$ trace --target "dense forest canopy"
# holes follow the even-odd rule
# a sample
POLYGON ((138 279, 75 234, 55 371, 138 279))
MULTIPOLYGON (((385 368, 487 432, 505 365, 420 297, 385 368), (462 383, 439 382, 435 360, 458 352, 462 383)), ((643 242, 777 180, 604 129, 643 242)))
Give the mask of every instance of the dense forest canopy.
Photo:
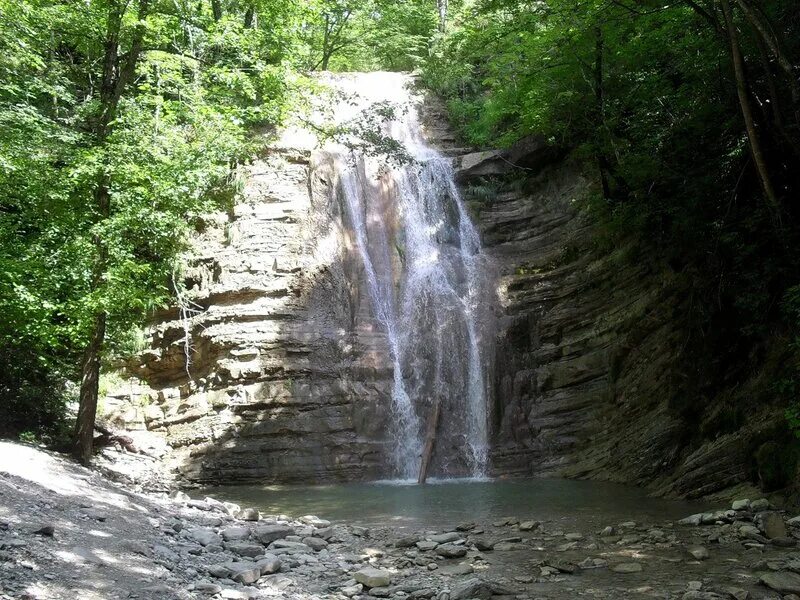
POLYGON ((641 250, 660 257, 691 282, 692 347, 706 353, 698 368, 717 368, 776 351, 767 340, 780 339, 775 386, 763 392, 789 406, 790 424, 798 424, 789 402, 796 392, 800 281, 796 195, 800 189, 800 6, 794 0, 534 0, 0 0, 0 393, 4 410, 3 432, 40 434, 62 419, 64 403, 79 387, 78 456, 88 460, 102 365, 136 350, 137 332, 149 312, 170 302, 179 290, 178 257, 205 210, 230 202, 238 191, 238 166, 250 159, 267 134, 302 110, 314 70, 401 70, 418 72, 420 82, 446 101, 454 126, 466 143, 477 148, 503 146, 536 134, 573 153, 597 182, 596 195, 586 200, 611 237, 638 237, 641 250))

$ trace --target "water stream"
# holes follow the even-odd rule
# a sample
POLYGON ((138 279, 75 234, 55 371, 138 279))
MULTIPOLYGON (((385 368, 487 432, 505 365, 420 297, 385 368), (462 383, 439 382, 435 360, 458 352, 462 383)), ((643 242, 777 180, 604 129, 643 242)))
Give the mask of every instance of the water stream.
POLYGON ((348 95, 347 103, 335 111, 338 122, 357 128, 364 123, 378 123, 377 150, 357 144, 359 134, 327 144, 325 148, 338 176, 336 188, 360 256, 374 317, 387 334, 394 370, 390 426, 392 475, 405 480, 417 477, 425 434, 434 406, 438 403, 442 413, 436 441, 432 472, 440 476, 484 476, 487 468, 488 443, 486 366, 484 356, 490 336, 486 335, 488 299, 487 270, 478 235, 454 181, 451 160, 430 147, 423 138, 418 106, 420 101, 410 89, 410 77, 392 72, 337 76, 333 84, 348 95), (381 119, 374 121, 374 110, 380 110, 381 119))

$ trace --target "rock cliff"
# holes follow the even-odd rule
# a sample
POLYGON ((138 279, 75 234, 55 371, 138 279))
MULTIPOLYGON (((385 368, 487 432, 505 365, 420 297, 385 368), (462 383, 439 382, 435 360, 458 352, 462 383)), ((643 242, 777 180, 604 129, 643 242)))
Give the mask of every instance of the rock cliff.
MULTIPOLYGON (((380 478, 385 473, 393 369, 386 337, 372 315, 363 268, 332 186, 334 177, 324 155, 290 144, 272 146, 246 170, 244 194, 229 213, 208 214, 186 262, 184 306, 159 314, 148 330, 148 348, 125 367, 130 381, 113 395, 125 405, 114 416, 127 427, 147 428, 164 436, 171 449, 164 461, 183 483, 310 482, 380 478)), ((427 136, 454 159, 462 188, 481 232, 484 248, 496 269, 498 327, 491 381, 492 473, 498 476, 548 475, 593 478, 649 485, 660 494, 700 496, 752 480, 751 449, 775 420, 765 411, 753 416, 749 426, 698 439, 699 420, 713 418, 718 408, 711 404, 693 424, 675 405, 675 396, 685 393, 684 353, 687 333, 682 315, 690 296, 678 276, 655 259, 636 256, 634 244, 617 247, 602 243, 602 229, 586 210, 585 198, 592 186, 578 163, 537 140, 506 153, 473 153, 457 148, 438 108, 431 104, 426 112, 427 136)))

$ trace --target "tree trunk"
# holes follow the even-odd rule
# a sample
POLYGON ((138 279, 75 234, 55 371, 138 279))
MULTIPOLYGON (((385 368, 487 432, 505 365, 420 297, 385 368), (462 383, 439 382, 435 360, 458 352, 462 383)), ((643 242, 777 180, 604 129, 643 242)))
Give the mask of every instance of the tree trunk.
POLYGON ((211 5, 212 3, 212 12, 215 23, 216 22, 220 21, 223 15, 221 0, 212 0, 211 5))
POLYGON ((596 147, 597 160, 603 196, 604 199, 608 199, 612 196, 608 178, 608 174, 610 167, 609 161, 604 152, 601 136, 604 128, 605 118, 603 74, 603 64, 604 42, 601 26, 596 26, 596 32, 595 55, 595 71, 594 75, 595 83, 595 98, 596 126, 597 130, 596 137, 596 147))
POLYGON ((247 7, 244 17, 244 26, 249 29, 253 27, 255 14, 255 9, 252 4, 247 7))
POLYGON ((94 429, 98 399, 100 362, 106 327, 106 312, 101 312, 96 315, 91 339, 84 353, 81 368, 81 381, 79 401, 79 408, 76 423, 74 455, 83 465, 88 465, 92 457, 94 429))
MULTIPOLYGON (((779 66, 786 74, 795 110, 800 112, 800 85, 798 82, 796 70, 788 58, 777 37, 772 31, 772 28, 759 17, 745 0, 735 0, 763 42, 767 45, 776 59, 779 66)), ((796 118, 800 118, 796 111, 796 118)))
MULTIPOLYGON (((137 64, 142 51, 145 30, 143 23, 148 13, 150 0, 139 0, 137 17, 139 22, 134 30, 130 49, 123 65, 119 64, 119 42, 125 7, 115 0, 110 3, 104 49, 103 72, 100 89, 100 114, 94 125, 95 143, 101 147, 108 138, 119 106, 119 102, 126 87, 134 78, 137 64)), ((93 446, 93 435, 98 401, 100 366, 106 331, 107 313, 101 309, 94 313, 90 340, 84 352, 81 368, 81 384, 79 398, 79 407, 74 436, 74 456, 85 465, 91 460, 93 446)), ((98 177, 93 197, 98 223, 108 219, 111 215, 110 179, 105 169, 98 177)), ((93 239, 96 254, 91 285, 92 292, 101 289, 108 264, 108 247, 98 234, 93 239)))
POLYGON ((445 33, 447 28, 448 0, 437 0, 438 17, 439 17, 438 25, 440 33, 445 33))
POLYGON ((423 449, 418 480, 418 484, 425 484, 427 479, 430 463, 435 445, 436 436, 440 417, 440 402, 438 398, 434 401, 433 408, 428 425, 425 445, 423 449))
POLYGON ((761 183, 769 209, 773 214, 777 227, 781 230, 780 206, 773 187, 756 128, 748 92, 744 64, 729 0, 720 0, 729 37, 738 97, 742 114, 744 119, 752 155, 761 183))

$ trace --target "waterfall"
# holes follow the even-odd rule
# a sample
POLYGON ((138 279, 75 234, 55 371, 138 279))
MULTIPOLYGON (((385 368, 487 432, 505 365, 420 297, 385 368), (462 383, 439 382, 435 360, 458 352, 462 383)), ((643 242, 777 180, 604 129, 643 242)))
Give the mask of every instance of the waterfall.
POLYGON ((486 476, 488 443, 486 364, 482 351, 488 314, 486 296, 487 266, 478 235, 455 183, 451 159, 441 155, 424 141, 418 113, 419 100, 409 89, 410 77, 401 74, 373 73, 337 77, 333 85, 350 94, 344 108, 337 108, 337 118, 360 119, 373 103, 389 100, 397 110, 379 123, 383 134, 395 142, 411 160, 396 164, 383 155, 371 153, 351 144, 328 144, 326 150, 336 166, 338 180, 337 191, 357 251, 362 262, 373 315, 387 335, 394 371, 390 433, 392 475, 405 479, 417 477, 424 432, 434 402, 439 402, 442 412, 432 473, 441 476, 486 476))

